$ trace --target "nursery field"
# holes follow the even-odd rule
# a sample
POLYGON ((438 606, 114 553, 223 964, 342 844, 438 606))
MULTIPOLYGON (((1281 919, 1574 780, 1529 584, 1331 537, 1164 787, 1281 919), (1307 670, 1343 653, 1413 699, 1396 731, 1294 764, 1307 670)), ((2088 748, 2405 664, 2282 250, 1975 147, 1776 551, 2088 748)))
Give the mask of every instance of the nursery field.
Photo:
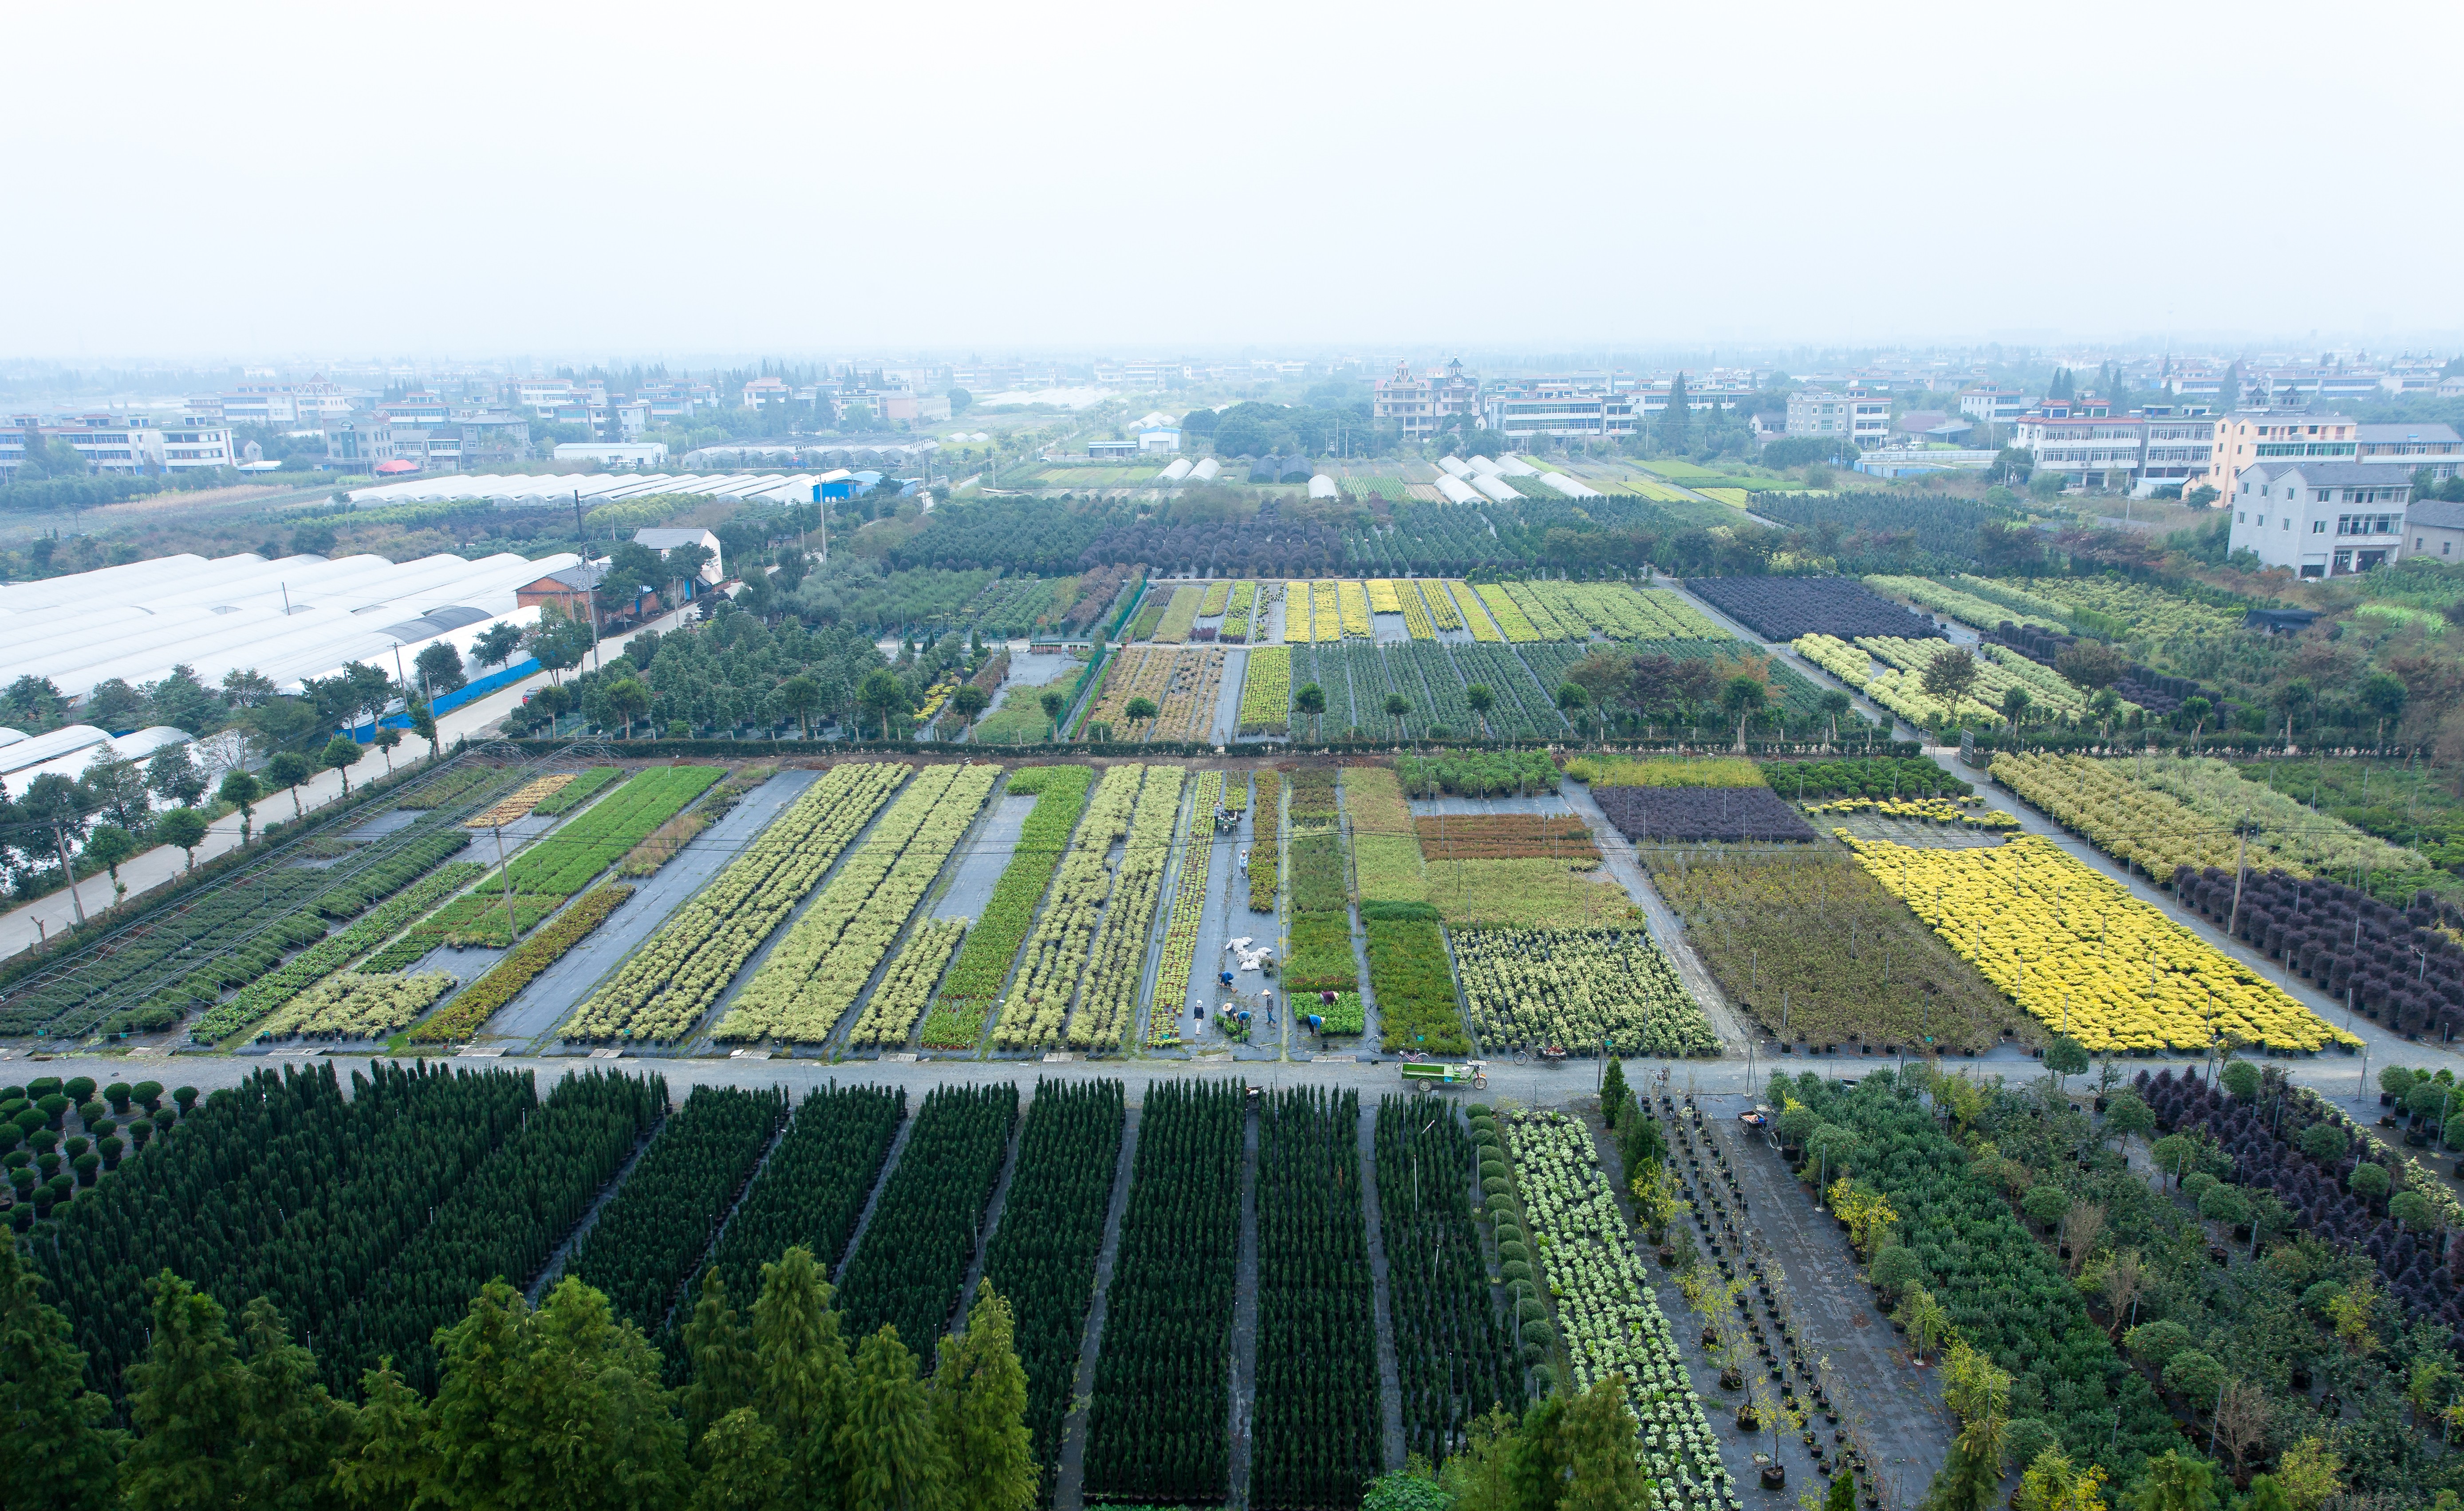
POLYGON ((1916 638, 1940 638, 1943 632, 1921 616, 1881 597, 1853 580, 1835 578, 1732 577, 1686 580, 1685 589, 1768 641, 1782 644, 1815 632, 1848 638, 1870 635, 1916 638))
POLYGON ((2026 1020, 2000 993, 1913 915, 1851 856, 1831 847, 1747 846, 1693 852, 1646 846, 1640 852, 1655 887, 1683 923, 1687 940, 1714 975, 1727 998, 1774 1039, 1817 1045, 1918 1045, 1930 1040, 1945 1050, 1982 1051, 2026 1020))

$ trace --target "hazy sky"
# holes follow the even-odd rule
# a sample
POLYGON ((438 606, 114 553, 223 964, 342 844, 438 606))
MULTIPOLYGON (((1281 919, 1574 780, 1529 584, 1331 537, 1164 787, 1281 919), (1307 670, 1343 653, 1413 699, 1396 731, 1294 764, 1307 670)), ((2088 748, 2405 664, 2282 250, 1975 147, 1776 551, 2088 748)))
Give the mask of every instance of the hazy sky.
POLYGON ((2449 76, 2464 43, 2459 4, 1669 5, 567 5, 70 6, 0 0, 11 64, 0 108, 9 232, 0 236, 0 355, 66 358, 639 357, 876 351, 1160 353, 1248 345, 1308 350, 2146 338, 2455 342, 2464 327, 2464 217, 2449 76))

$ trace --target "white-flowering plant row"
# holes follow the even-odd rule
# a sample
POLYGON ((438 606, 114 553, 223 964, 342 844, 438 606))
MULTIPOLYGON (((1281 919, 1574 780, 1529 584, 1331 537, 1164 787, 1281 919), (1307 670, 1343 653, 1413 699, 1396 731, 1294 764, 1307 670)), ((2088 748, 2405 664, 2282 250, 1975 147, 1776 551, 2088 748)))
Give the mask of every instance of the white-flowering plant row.
POLYGON ((267 1020, 257 1037, 277 1040, 297 1036, 319 1039, 361 1039, 389 1035, 408 1025, 458 982, 451 973, 438 972, 414 974, 339 972, 303 993, 267 1020))
POLYGON ((863 762, 835 766, 763 831, 749 849, 684 906, 574 1014, 561 1032, 568 1040, 671 1041, 691 1031, 742 967, 816 884, 912 771, 902 762, 863 762))
POLYGON ((1124 839, 1146 768, 1124 764, 1106 771, 1054 877, 994 1028, 994 1044, 1001 1049, 1046 1048, 1059 1044, 1079 979, 1088 961, 1102 902, 1110 892, 1112 878, 1104 862, 1112 844, 1124 839))
POLYGON ((773 952, 718 1023, 713 1037, 724 1040, 777 1040, 790 1043, 825 1040, 866 987, 999 780, 999 767, 935 766, 921 771, 773 952))
POLYGON ((919 921, 869 998, 849 1034, 848 1044, 857 1047, 888 1047, 904 1043, 966 932, 970 920, 963 918, 919 921))
POLYGON ((1517 929, 1464 929, 1453 932, 1456 960, 1475 1033, 1485 1045, 1600 1046, 1605 1039, 1621 1054, 1669 1058, 1718 1054, 1718 1042, 1708 1019, 1680 980, 1671 962, 1647 933, 1638 930, 1517 929))
POLYGON ((1124 854, 1095 943, 1078 1010, 1066 1036, 1072 1049, 1120 1048, 1134 1017, 1150 935, 1179 808, 1185 771, 1177 766, 1150 767, 1128 831, 1124 854))
POLYGON ((1534 1246, 1534 1268, 1554 1301, 1576 1391, 1617 1371, 1626 1376, 1628 1405, 1639 1423, 1646 1468, 1655 1479, 1651 1504, 1666 1511, 1733 1511, 1741 1504, 1667 1321, 1659 1306, 1585 1127, 1552 1112, 1515 1111, 1506 1121, 1506 1134, 1534 1246))

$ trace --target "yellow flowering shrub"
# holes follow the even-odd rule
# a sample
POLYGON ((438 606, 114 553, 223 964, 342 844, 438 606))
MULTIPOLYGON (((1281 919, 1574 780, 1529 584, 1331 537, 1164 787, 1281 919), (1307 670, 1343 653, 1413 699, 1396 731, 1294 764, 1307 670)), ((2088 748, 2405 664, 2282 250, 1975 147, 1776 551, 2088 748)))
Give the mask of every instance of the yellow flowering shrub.
POLYGON ((2205 1048, 2213 1036, 2230 1042, 2311 1051, 2334 1042, 2358 1046, 2361 1040, 2322 1020, 2287 995, 2041 836, 2023 836, 1992 848, 1925 848, 1861 840, 1835 830, 1879 882, 2031 1016, 2057 1031, 2064 1027, 2092 1052, 2205 1048))

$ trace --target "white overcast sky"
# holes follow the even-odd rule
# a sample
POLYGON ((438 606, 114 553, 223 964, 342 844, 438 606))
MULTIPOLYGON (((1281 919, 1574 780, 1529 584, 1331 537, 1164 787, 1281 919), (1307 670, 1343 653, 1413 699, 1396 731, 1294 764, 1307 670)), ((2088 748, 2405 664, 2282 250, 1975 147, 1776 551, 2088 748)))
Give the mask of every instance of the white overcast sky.
POLYGON ((2214 3, 1373 5, 1010 4, 79 6, 4 0, 0 356, 47 358, 694 357, 717 353, 1305 351, 2124 339, 2454 343, 2464 327, 2464 214, 2451 76, 2464 46, 2464 5, 2214 3))

